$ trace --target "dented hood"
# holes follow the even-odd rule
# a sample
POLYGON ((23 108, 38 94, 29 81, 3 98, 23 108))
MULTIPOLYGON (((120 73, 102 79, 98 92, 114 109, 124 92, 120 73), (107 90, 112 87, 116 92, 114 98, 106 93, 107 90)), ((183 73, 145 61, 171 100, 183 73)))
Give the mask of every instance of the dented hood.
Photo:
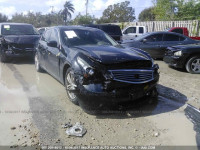
POLYGON ((128 62, 138 60, 150 60, 149 56, 145 54, 138 51, 132 50, 127 48, 123 48, 111 46, 77 46, 79 47, 75 47, 75 49, 79 49, 78 50, 83 52, 93 59, 103 64, 111 64, 115 63, 128 62))
POLYGON ((5 36, 2 38, 6 41, 5 42, 12 44, 36 44, 39 40, 40 36, 38 35, 7 35, 9 36, 5 36))

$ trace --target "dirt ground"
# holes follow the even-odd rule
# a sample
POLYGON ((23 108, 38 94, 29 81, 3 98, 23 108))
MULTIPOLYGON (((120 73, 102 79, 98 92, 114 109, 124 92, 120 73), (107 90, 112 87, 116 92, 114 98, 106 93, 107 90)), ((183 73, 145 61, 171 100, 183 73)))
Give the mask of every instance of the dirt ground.
POLYGON ((6 64, 0 63, 0 127, 1 131, 0 142, 0 146, 9 146, 10 148, 22 146, 24 147, 35 146, 78 146, 95 146, 99 145, 125 146, 147 145, 158 146, 192 146, 193 149, 199 149, 195 146, 200 146, 200 133, 197 129, 195 121, 197 117, 190 118, 184 109, 190 104, 198 109, 200 108, 200 75, 189 74, 183 70, 179 70, 171 68, 162 61, 154 61, 160 65, 160 81, 158 85, 159 98, 157 104, 153 104, 145 103, 141 106, 130 108, 126 111, 120 112, 116 112, 112 114, 96 115, 90 115, 86 113, 79 107, 73 104, 68 100, 65 89, 58 81, 46 73, 40 73, 36 72, 33 62, 26 60, 17 60, 6 64), (74 125, 77 122, 81 122, 88 132, 82 137, 78 137, 68 136, 63 125, 69 122, 74 125))

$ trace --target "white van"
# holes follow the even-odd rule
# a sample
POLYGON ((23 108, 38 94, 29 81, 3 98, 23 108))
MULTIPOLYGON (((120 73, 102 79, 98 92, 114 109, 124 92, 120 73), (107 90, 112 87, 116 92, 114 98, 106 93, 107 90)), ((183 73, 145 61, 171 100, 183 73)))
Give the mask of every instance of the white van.
POLYGON ((129 26, 124 29, 122 31, 123 37, 122 35, 122 40, 132 40, 137 37, 147 32, 147 28, 144 26, 129 26))

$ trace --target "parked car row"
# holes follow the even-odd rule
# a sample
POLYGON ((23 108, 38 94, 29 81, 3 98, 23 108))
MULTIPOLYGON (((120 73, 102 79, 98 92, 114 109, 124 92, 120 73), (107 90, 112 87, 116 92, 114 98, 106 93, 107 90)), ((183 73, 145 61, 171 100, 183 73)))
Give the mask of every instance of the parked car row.
MULTIPOLYGON (((90 106, 90 113, 96 110, 102 106, 102 104, 107 104, 124 102, 129 101, 141 101, 141 98, 151 98, 156 99, 157 95, 156 85, 159 80, 159 75, 158 71, 159 67, 153 60, 148 53, 136 48, 125 48, 115 41, 109 36, 101 30, 89 27, 73 26, 60 26, 56 27, 51 27, 44 31, 39 41, 32 41, 33 49, 35 48, 35 67, 38 72, 45 70, 47 72, 55 78, 66 87, 67 94, 70 100, 75 104, 83 106, 90 106)), ((14 37, 18 39, 14 41, 7 40, 8 46, 1 47, 1 62, 3 57, 8 52, 15 54, 17 51, 27 53, 26 44, 21 41, 28 41, 25 39, 20 39, 28 34, 38 37, 38 33, 27 31, 27 33, 21 33, 18 29, 20 25, 24 28, 28 26, 33 27, 26 24, 2 24, 1 23, 2 30, 6 30, 5 33, 9 32, 10 34, 3 35, 5 40, 5 37, 10 38, 14 37), (21 44, 22 47, 18 47, 18 51, 14 47, 10 48, 10 45, 17 44, 21 44)))
MULTIPOLYGON (((59 26, 46 28, 40 36, 33 26, 28 24, 2 23, 0 26, 0 39, 1 43, 0 52, 0 58, 1 62, 5 62, 9 60, 10 57, 16 57, 27 56, 34 57, 36 70, 40 72, 44 70, 63 84, 66 88, 67 94, 70 100, 75 104, 83 106, 88 105, 93 106, 93 110, 95 110, 102 105, 102 103, 133 101, 138 100, 143 97, 150 97, 155 98, 157 95, 156 85, 159 80, 158 65, 154 63, 153 58, 164 58, 164 61, 170 65, 179 68, 186 67, 187 71, 193 73, 200 73, 200 46, 197 41, 181 34, 169 32, 159 32, 147 33, 140 36, 131 41, 127 41, 121 44, 121 45, 103 31, 95 28, 79 26, 59 26)), ((117 29, 115 25, 104 25, 97 28, 108 28, 117 29)))
POLYGON ((143 35, 136 38, 134 40, 128 41, 123 42, 122 45, 125 47, 132 47, 139 48, 147 52, 154 58, 159 58, 163 59, 167 47, 178 45, 182 45, 193 44, 199 43, 198 41, 192 40, 192 39, 188 37, 177 33, 167 32, 154 32, 150 33, 151 32, 144 34, 143 35))

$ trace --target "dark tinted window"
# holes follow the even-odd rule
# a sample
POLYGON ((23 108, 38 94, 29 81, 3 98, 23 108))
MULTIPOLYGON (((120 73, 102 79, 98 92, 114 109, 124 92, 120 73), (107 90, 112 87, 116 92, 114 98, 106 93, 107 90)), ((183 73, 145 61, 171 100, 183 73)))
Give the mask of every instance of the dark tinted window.
POLYGON ((183 34, 183 29, 175 29, 171 32, 180 33, 178 34, 183 34))
POLYGON ((157 42, 162 41, 163 35, 164 34, 154 34, 156 35, 151 35, 147 37, 146 38, 147 42, 157 42))
POLYGON ((165 34, 163 42, 164 41, 179 41, 179 38, 181 38, 177 35, 169 34, 165 34))
POLYGON ((103 26, 99 26, 101 27, 99 28, 110 35, 120 35, 121 36, 122 35, 121 30, 119 26, 107 25, 108 26, 104 25, 103 26))
POLYGON ((140 34, 144 33, 144 28, 143 27, 139 27, 139 33, 142 33, 140 34))
POLYGON ((7 24, 9 25, 2 25, 2 30, 1 28, 2 35, 33 35, 40 34, 32 27, 34 26, 28 25, 11 25, 7 24))

